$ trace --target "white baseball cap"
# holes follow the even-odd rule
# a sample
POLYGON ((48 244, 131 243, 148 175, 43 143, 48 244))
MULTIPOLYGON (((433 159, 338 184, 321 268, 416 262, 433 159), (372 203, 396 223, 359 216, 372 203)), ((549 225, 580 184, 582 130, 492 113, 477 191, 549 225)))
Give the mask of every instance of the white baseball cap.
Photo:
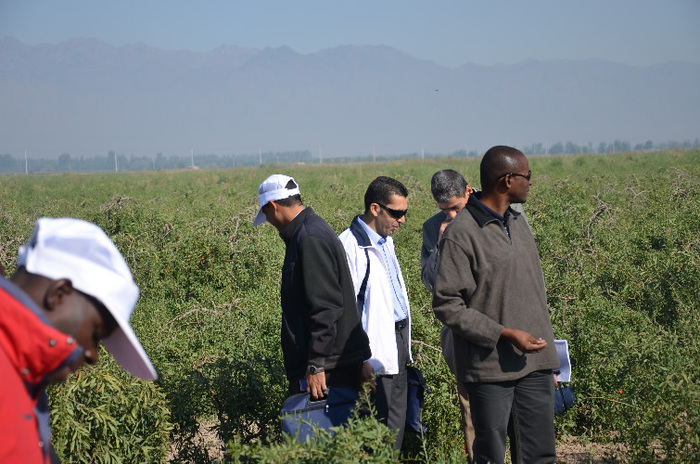
POLYGON ((36 223, 34 231, 27 244, 19 247, 18 265, 25 267, 28 272, 56 280, 61 279, 70 279, 74 288, 99 300, 113 316, 118 326, 110 335, 102 340, 104 346, 124 369, 138 377, 149 380, 157 379, 157 373, 130 325, 129 320, 139 296, 139 288, 134 282, 128 265, 115 245, 102 229, 90 222, 72 218, 40 218, 36 223))
POLYGON ((287 198, 300 194, 298 184, 292 177, 281 174, 275 174, 270 176, 261 183, 258 190, 259 209, 254 221, 254 226, 259 226, 267 221, 265 214, 262 212, 262 208, 270 201, 275 201, 287 198), (286 187, 290 180, 298 186, 293 189, 287 189, 286 187))

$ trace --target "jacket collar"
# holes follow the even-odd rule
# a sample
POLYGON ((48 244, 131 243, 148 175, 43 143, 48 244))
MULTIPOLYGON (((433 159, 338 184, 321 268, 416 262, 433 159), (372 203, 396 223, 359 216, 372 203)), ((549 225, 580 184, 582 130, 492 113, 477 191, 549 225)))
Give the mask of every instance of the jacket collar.
POLYGON ((58 369, 75 362, 83 353, 83 348, 78 345, 74 339, 51 326, 42 311, 24 291, 8 280, 0 277, 0 305, 2 309, 0 315, 0 349, 4 350, 13 365, 24 381, 30 396, 35 397, 39 392, 38 388, 47 375, 58 369))
MULTIPOLYGON (((476 192, 478 193, 470 195, 469 199, 465 208, 470 212, 479 226, 483 228, 488 224, 492 222, 498 222, 502 224, 504 222, 493 214, 480 200, 481 192, 476 192)), ((506 223, 510 223, 511 219, 520 215, 520 213, 509 207, 505 215, 506 223)))
POLYGON ((358 242, 358 246, 363 247, 373 247, 372 243, 367 233, 361 223, 361 215, 357 215, 352 221, 350 227, 350 231, 358 242))
POLYGON ((286 244, 296 232, 303 224, 308 216, 314 214, 313 209, 309 207, 305 207, 302 211, 300 211, 294 219, 283 229, 278 233, 286 244))

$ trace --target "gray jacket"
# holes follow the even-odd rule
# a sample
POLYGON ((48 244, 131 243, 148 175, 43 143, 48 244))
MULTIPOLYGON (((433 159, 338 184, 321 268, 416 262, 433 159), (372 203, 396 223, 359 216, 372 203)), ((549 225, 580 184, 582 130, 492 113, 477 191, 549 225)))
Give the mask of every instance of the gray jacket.
POLYGON ((423 223, 422 234, 423 240, 421 250, 421 279, 426 288, 432 293, 434 284, 435 277, 437 273, 437 250, 439 230, 442 223, 448 218, 444 212, 440 211, 423 223))
POLYGON ((550 320, 542 271, 537 249, 528 224, 521 214, 511 209, 506 227, 485 209, 473 194, 467 205, 452 222, 443 235, 434 290, 433 309, 436 317, 454 332, 453 342, 457 380, 469 382, 498 382, 519 379, 534 371, 557 368, 559 362, 554 346, 554 338, 550 320), (526 331, 537 338, 543 337, 549 345, 543 352, 535 354, 523 354, 510 343, 499 338, 504 327, 526 331))
MULTIPOLYGON (((434 285, 435 277, 437 274, 438 252, 437 254, 439 232, 441 224, 447 219, 447 215, 441 211, 436 214, 424 222, 422 228, 421 267, 421 279, 426 288, 432 293, 434 285)), ((521 214, 521 216, 529 226, 522 204, 518 203, 512 203, 511 209, 521 214)))

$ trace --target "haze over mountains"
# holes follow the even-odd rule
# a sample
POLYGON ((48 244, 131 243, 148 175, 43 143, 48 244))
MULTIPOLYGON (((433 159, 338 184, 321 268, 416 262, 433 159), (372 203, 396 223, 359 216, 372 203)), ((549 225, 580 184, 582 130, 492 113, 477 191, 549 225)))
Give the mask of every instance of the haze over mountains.
POLYGON ((19 156, 26 148, 31 156, 54 157, 66 152, 74 156, 104 155, 110 150, 136 155, 213 153, 218 155, 297 150, 321 151, 324 157, 412 153, 448 153, 458 150, 483 150, 495 144, 521 145, 570 141, 582 145, 622 139, 633 143, 692 140, 700 136, 700 64, 672 62, 642 68, 599 60, 526 61, 509 65, 483 66, 472 64, 449 68, 415 58, 387 46, 342 46, 303 56, 287 47, 258 50, 226 46, 210 52, 164 51, 141 44, 115 47, 93 39, 74 39, 58 44, 27 45, 7 37, 0 40, 0 152, 19 156))

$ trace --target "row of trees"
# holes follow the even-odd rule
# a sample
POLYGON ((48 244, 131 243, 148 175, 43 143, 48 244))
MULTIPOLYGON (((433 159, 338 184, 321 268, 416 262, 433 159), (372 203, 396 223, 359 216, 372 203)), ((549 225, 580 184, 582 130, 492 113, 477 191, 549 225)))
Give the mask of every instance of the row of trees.
POLYGON ((600 142, 596 148, 590 142, 586 145, 580 145, 570 142, 563 143, 558 142, 548 147, 540 143, 525 146, 523 152, 527 154, 564 154, 613 153, 635 151, 645 151, 658 150, 672 148, 691 148, 700 147, 700 139, 696 138, 694 142, 687 140, 683 142, 678 142, 672 141, 664 143, 656 144, 651 140, 633 146, 627 141, 616 140, 612 143, 600 142))
MULTIPOLYGON (((159 153, 154 157, 132 155, 128 156, 111 151, 105 156, 81 157, 75 158, 69 153, 63 153, 56 159, 15 157, 10 154, 0 154, 0 173, 39 173, 62 172, 116 171, 137 171, 210 168, 226 168, 270 164, 317 163, 321 162, 340 163, 396 160, 419 157, 426 158, 437 158, 446 156, 460 158, 473 158, 482 154, 475 151, 458 150, 447 154, 437 153, 411 153, 396 155, 370 155, 351 157, 337 157, 320 159, 307 150, 301 151, 271 152, 260 152, 256 154, 225 155, 209 154, 191 154, 187 156, 172 155, 168 156, 159 153)), ((633 146, 628 142, 619 140, 609 143, 601 141, 596 148, 590 142, 586 145, 569 142, 557 142, 550 146, 542 143, 536 143, 519 147, 526 155, 553 154, 572 154, 611 153, 658 150, 672 148, 700 148, 700 137, 694 141, 655 143, 650 140, 633 146)))
POLYGON ((40 173, 63 172, 116 171, 137 171, 210 168, 225 168, 280 163, 309 163, 315 161, 310 151, 269 152, 256 154, 236 155, 194 154, 187 156, 172 155, 168 157, 159 152, 155 157, 116 154, 114 151, 109 151, 107 156, 79 157, 73 157, 68 153, 61 154, 57 159, 37 158, 16 158, 9 154, 0 154, 0 173, 40 173))

